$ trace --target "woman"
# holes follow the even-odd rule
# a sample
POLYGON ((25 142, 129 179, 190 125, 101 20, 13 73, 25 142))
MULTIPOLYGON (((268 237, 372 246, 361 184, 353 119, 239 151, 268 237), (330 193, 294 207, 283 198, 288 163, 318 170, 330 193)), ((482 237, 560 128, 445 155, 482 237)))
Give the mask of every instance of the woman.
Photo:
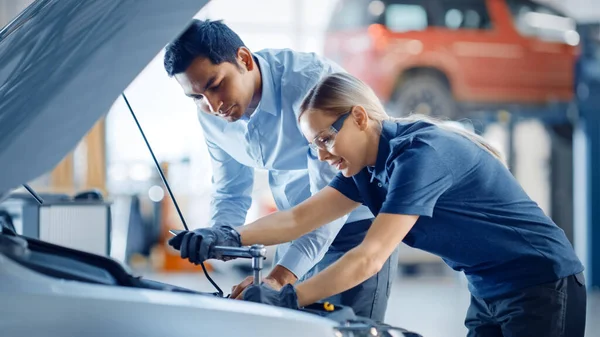
POLYGON ((563 232, 527 195, 502 162, 497 152, 480 137, 460 129, 417 118, 390 120, 372 89, 349 74, 337 73, 325 78, 311 90, 301 105, 300 127, 321 160, 335 166, 341 171, 326 188, 293 209, 272 214, 236 230, 226 227, 205 228, 178 235, 169 243, 181 252, 181 256, 195 262, 214 257, 210 249, 216 245, 276 244, 290 241, 351 211, 361 204, 367 205, 376 217, 363 242, 321 273, 295 286, 287 285, 278 290, 265 285, 248 287, 243 295, 245 299, 293 308, 307 305, 350 288, 376 273, 401 241, 411 246, 438 255, 452 268, 465 273, 472 297, 465 322, 471 336, 584 336, 586 293, 582 275, 583 267, 563 232))

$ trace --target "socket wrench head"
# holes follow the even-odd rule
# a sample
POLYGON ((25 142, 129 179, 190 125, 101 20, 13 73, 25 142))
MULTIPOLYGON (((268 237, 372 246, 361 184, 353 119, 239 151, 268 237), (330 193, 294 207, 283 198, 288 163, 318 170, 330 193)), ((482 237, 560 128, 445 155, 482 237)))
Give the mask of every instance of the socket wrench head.
POLYGON ((266 257, 266 249, 264 245, 257 244, 250 246, 250 255, 253 257, 262 257, 264 260, 266 257))

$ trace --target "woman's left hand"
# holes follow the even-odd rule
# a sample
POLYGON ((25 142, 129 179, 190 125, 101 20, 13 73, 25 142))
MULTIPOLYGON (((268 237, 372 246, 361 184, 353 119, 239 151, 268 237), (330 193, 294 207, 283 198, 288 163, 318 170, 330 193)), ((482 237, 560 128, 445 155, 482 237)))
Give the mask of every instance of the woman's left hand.
POLYGON ((294 287, 290 284, 285 285, 278 291, 264 283, 262 284, 249 286, 242 294, 244 300, 254 302, 273 305, 275 306, 293 309, 298 309, 298 304, 297 295, 294 287))

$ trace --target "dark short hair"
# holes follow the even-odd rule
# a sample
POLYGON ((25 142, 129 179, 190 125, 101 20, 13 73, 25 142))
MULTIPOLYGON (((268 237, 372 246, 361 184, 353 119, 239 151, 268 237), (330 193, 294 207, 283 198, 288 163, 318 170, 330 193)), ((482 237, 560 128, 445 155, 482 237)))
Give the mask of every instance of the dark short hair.
POLYGON ((190 65, 196 57, 203 57, 207 58, 214 64, 220 64, 224 62, 229 62, 236 65, 237 52, 240 47, 245 47, 244 43, 238 35, 220 20, 218 21, 205 21, 194 19, 186 30, 177 38, 167 46, 164 58, 164 66, 169 76, 184 72, 190 65))

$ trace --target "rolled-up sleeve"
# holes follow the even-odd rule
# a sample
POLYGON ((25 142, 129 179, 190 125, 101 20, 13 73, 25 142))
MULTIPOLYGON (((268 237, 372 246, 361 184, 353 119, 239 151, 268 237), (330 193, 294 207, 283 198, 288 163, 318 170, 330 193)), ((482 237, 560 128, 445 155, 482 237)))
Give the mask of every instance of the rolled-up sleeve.
POLYGON ((211 204, 211 216, 210 225, 229 225, 234 227, 243 225, 249 208, 250 208, 252 201, 251 195, 254 181, 254 171, 253 169, 238 162, 219 147, 207 139, 206 141, 211 160, 213 173, 212 176, 212 182, 213 186, 211 204))

